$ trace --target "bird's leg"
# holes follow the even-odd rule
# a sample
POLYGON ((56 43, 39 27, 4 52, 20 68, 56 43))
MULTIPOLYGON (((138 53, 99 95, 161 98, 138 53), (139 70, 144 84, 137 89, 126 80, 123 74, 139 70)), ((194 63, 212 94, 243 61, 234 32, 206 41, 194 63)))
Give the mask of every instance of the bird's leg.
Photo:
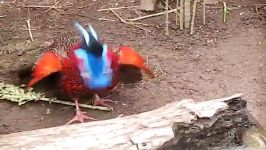
POLYGON ((118 83, 118 84, 109 91, 110 93, 116 90, 121 84, 121 82, 118 83))
POLYGON ((93 102, 93 105, 95 105, 107 107, 113 110, 113 107, 105 103, 108 102, 114 103, 114 101, 107 99, 100 98, 97 94, 95 94, 95 98, 93 102))
POLYGON ((76 98, 74 98, 76 109, 76 114, 73 119, 71 119, 68 123, 67 121, 67 125, 73 122, 78 121, 82 123, 85 122, 83 121, 87 119, 92 120, 97 120, 97 119, 90 117, 86 115, 85 116, 86 112, 82 112, 79 107, 78 99, 76 98))

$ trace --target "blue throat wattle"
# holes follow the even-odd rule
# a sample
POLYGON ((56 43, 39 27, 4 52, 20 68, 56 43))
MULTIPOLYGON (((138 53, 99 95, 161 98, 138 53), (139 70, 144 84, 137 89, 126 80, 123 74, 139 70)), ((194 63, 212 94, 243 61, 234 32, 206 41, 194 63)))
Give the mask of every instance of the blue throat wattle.
POLYGON ((78 61, 78 67, 80 71, 80 74, 84 81, 84 83, 88 88, 95 89, 100 89, 110 87, 112 83, 112 76, 111 61, 107 56, 107 45, 103 43, 103 47, 102 56, 99 57, 94 54, 93 54, 88 50, 83 49, 79 49, 75 50, 75 54, 78 60, 82 60, 83 61, 78 61))

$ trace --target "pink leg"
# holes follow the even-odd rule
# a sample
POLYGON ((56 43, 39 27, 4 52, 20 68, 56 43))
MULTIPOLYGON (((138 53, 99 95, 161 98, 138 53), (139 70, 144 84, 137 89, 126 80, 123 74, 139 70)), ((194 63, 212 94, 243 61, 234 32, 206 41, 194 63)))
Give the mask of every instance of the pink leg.
POLYGON ((100 98, 96 93, 95 97, 96 97, 93 102, 93 105, 95 105, 107 107, 113 110, 113 107, 108 104, 105 103, 107 102, 114 103, 114 101, 108 99, 104 99, 100 98))
POLYGON ((79 107, 78 101, 79 100, 75 98, 74 101, 75 101, 76 109, 76 114, 73 119, 71 119, 68 123, 67 121, 67 125, 68 125, 76 121, 78 121, 82 123, 85 122, 83 121, 87 119, 92 120, 97 120, 97 119, 90 117, 86 115, 85 116, 86 112, 82 112, 79 107))

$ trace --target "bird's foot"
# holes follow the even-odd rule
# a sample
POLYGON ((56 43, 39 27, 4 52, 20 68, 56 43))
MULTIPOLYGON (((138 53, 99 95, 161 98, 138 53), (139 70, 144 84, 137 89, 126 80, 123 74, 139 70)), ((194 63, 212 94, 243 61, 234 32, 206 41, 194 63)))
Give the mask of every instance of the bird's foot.
POLYGON ((95 105, 100 106, 102 106, 110 108, 112 111, 113 109, 113 107, 108 104, 106 104, 106 102, 113 103, 114 103, 114 101, 107 99, 99 98, 97 95, 95 100, 94 98, 93 105, 97 106, 95 105))
POLYGON ((86 115, 85 116, 86 112, 81 112, 83 111, 78 110, 76 113, 75 117, 65 124, 67 124, 68 125, 76 121, 81 122, 79 123, 83 123, 85 119, 86 121, 87 119, 90 120, 97 120, 97 119, 90 117, 86 115))

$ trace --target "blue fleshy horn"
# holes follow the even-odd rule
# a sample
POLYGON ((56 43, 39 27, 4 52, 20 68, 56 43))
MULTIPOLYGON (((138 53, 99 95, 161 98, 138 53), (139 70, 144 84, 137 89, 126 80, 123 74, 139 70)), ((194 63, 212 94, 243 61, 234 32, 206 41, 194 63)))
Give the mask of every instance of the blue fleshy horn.
POLYGON ((90 42, 89 37, 89 35, 87 31, 77 22, 76 23, 75 21, 74 26, 80 34, 80 36, 84 37, 86 44, 89 45, 89 40, 90 42))
POLYGON ((97 34, 91 25, 89 23, 89 26, 87 30, 88 30, 88 33, 89 31, 98 42, 98 38, 97 34))

